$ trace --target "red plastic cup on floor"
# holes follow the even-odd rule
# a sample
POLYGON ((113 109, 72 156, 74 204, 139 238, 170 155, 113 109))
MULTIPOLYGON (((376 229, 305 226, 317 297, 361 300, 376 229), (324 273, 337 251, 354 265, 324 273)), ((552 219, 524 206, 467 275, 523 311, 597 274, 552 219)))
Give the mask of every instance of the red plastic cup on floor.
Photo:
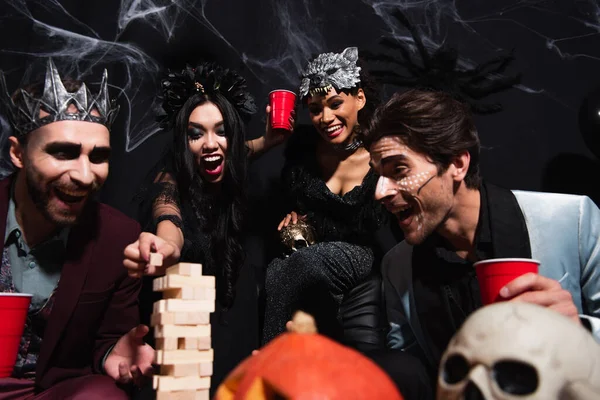
POLYGON ((25 324, 27 314, 32 298, 32 294, 12 293, 0 293, 0 378, 11 377, 16 360, 19 347, 25 324))
POLYGON ((485 305, 504 300, 499 294, 500 290, 507 284, 523 274, 532 272, 537 274, 540 262, 532 259, 507 258, 501 259, 492 259, 481 261, 474 263, 479 284, 482 302, 485 305))
POLYGON ((280 89, 279 90, 275 90, 269 93, 269 102, 271 109, 270 113, 271 125, 272 129, 280 129, 291 130, 292 128, 289 119, 293 110, 294 110, 296 101, 296 94, 288 90, 280 89))

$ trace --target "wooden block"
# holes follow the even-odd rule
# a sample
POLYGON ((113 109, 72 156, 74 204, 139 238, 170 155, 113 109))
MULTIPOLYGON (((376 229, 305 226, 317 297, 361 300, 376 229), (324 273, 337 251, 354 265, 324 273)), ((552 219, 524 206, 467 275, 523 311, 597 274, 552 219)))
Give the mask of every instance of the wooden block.
POLYGON ((212 287, 182 287, 184 288, 166 289, 162 290, 164 299, 171 299, 198 300, 216 300, 216 289, 212 287))
POLYGON ((215 288, 215 276, 205 276, 193 277, 178 275, 167 275, 154 279, 153 284, 153 291, 163 291, 171 289, 190 288, 202 287, 205 288, 215 288))
POLYGON ((210 400, 209 394, 209 390, 201 390, 191 391, 185 390, 187 391, 162 391, 156 392, 156 400, 210 400))
POLYGON ((200 391, 196 391, 196 395, 195 400, 210 400, 209 394, 209 390, 198 390, 200 391))
POLYGON ((155 364, 167 365, 186 364, 212 362, 214 357, 213 349, 206 350, 157 350, 155 353, 155 364))
POLYGON ((195 263, 179 263, 169 267, 166 271, 167 275, 181 275, 193 277, 197 277, 202 276, 202 265, 195 263))
POLYGON ((210 324, 210 312, 163 312, 161 313, 151 315, 151 326, 164 325, 205 325, 210 324))
POLYGON ((208 376, 212 376, 213 374, 213 363, 201 363, 200 366, 200 370, 198 375, 202 377, 208 376))
POLYGON ((187 376, 200 376, 199 371, 200 373, 200 364, 180 364, 176 365, 161 365, 160 370, 161 375, 166 376, 180 377, 187 376))
POLYGON ((172 376, 176 377, 191 376, 202 376, 200 377, 212 376, 213 370, 213 365, 210 361, 206 363, 187 364, 167 365, 161 365, 160 370, 161 375, 172 376))
POLYGON ((182 337, 178 338, 178 349, 193 350, 197 350, 199 346, 198 339, 198 337, 185 337, 181 338, 182 337))
POLYGON ((195 300, 194 297, 195 292, 193 287, 183 287, 185 288, 168 289, 162 290, 162 299, 174 299, 195 300))
POLYGON ((154 303, 153 308, 153 312, 157 314, 165 312, 214 312, 215 308, 215 301, 203 300, 192 300, 170 299, 163 299, 154 303))
POLYGON ((202 337, 211 335, 211 325, 158 325, 154 327, 154 337, 157 338, 171 337, 184 338, 202 337))
POLYGON ((156 400, 196 400, 196 391, 162 391, 160 392, 156 392, 156 400))
POLYGON ((162 266, 163 264, 163 255, 159 253, 150 253, 150 255, 149 264, 155 266, 162 266))
POLYGON ((211 336, 204 336, 206 337, 184 338, 171 337, 161 338, 156 338, 156 345, 157 349, 162 350, 207 350, 211 348, 211 336))
POLYGON ((177 349, 184 350, 207 350, 211 348, 211 336, 205 336, 203 337, 188 337, 178 338, 178 342, 177 349))
POLYGON ((153 376, 153 384, 154 388, 161 392, 170 391, 180 391, 204 389, 209 389, 211 378, 209 377, 190 376, 184 377, 160 376, 153 376))
POLYGON ((210 336, 206 336, 204 337, 200 337, 196 338, 197 340, 198 345, 197 349, 200 350, 207 350, 211 348, 211 338, 210 336))
POLYGON ((178 348, 178 338, 172 337, 169 337, 165 338, 156 338, 155 341, 156 350, 177 350, 178 348))

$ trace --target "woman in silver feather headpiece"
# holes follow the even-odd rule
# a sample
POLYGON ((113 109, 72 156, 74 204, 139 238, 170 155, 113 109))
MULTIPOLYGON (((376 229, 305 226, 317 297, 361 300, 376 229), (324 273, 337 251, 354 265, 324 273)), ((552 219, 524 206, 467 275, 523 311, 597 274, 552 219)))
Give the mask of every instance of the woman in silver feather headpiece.
POLYGON ((282 176, 283 188, 287 196, 284 205, 286 214, 278 228, 287 253, 272 260, 266 271, 266 304, 263 342, 266 342, 285 330, 285 323, 296 309, 303 309, 315 316, 320 332, 361 350, 376 348, 383 344, 379 316, 379 278, 373 272, 373 267, 384 250, 376 242, 374 233, 387 224, 387 212, 373 200, 377 177, 369 166, 369 154, 362 145, 359 126, 367 123, 371 112, 379 102, 379 94, 360 65, 357 47, 350 47, 339 53, 323 53, 309 62, 301 78, 300 99, 307 108, 312 125, 297 126, 286 147, 286 160, 282 176), (359 291, 364 295, 360 301, 355 294, 359 291))
POLYGON ((378 94, 369 85, 368 76, 359 64, 358 49, 350 46, 340 53, 323 53, 319 55, 307 65, 303 74, 299 93, 302 100, 307 105, 313 125, 323 140, 334 152, 338 152, 340 157, 347 158, 356 152, 362 145, 360 137, 360 119, 366 120, 367 115, 377 101, 378 94))

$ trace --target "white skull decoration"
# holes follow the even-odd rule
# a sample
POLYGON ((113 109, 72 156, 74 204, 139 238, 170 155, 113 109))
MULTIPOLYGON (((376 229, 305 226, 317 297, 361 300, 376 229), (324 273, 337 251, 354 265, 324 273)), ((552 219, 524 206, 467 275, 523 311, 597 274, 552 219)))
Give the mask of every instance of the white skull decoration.
POLYGON ((452 339, 442 358, 438 379, 437 400, 472 399, 523 400, 572 399, 584 400, 600 399, 600 347, 589 332, 571 320, 554 311, 533 304, 505 302, 484 307, 471 315, 452 339))

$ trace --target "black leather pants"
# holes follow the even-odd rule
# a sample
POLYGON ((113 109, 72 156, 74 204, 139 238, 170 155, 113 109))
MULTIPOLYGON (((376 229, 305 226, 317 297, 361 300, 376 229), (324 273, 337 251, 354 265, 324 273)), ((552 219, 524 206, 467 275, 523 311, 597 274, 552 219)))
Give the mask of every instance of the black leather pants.
POLYGON ((373 281, 372 275, 374 259, 373 253, 369 248, 343 242, 322 242, 295 252, 290 257, 274 259, 267 268, 265 283, 266 300, 263 336, 263 345, 285 330, 285 324, 297 309, 303 310, 311 314, 315 318, 319 332, 352 347, 365 350, 383 347, 383 342, 381 318, 381 290, 377 278, 373 281))
POLYGON ((400 350, 388 349, 384 349, 374 351, 366 352, 365 355, 373 360, 378 366, 384 370, 396 385, 405 400, 433 400, 435 395, 436 381, 429 373, 421 361, 416 357, 400 350))

